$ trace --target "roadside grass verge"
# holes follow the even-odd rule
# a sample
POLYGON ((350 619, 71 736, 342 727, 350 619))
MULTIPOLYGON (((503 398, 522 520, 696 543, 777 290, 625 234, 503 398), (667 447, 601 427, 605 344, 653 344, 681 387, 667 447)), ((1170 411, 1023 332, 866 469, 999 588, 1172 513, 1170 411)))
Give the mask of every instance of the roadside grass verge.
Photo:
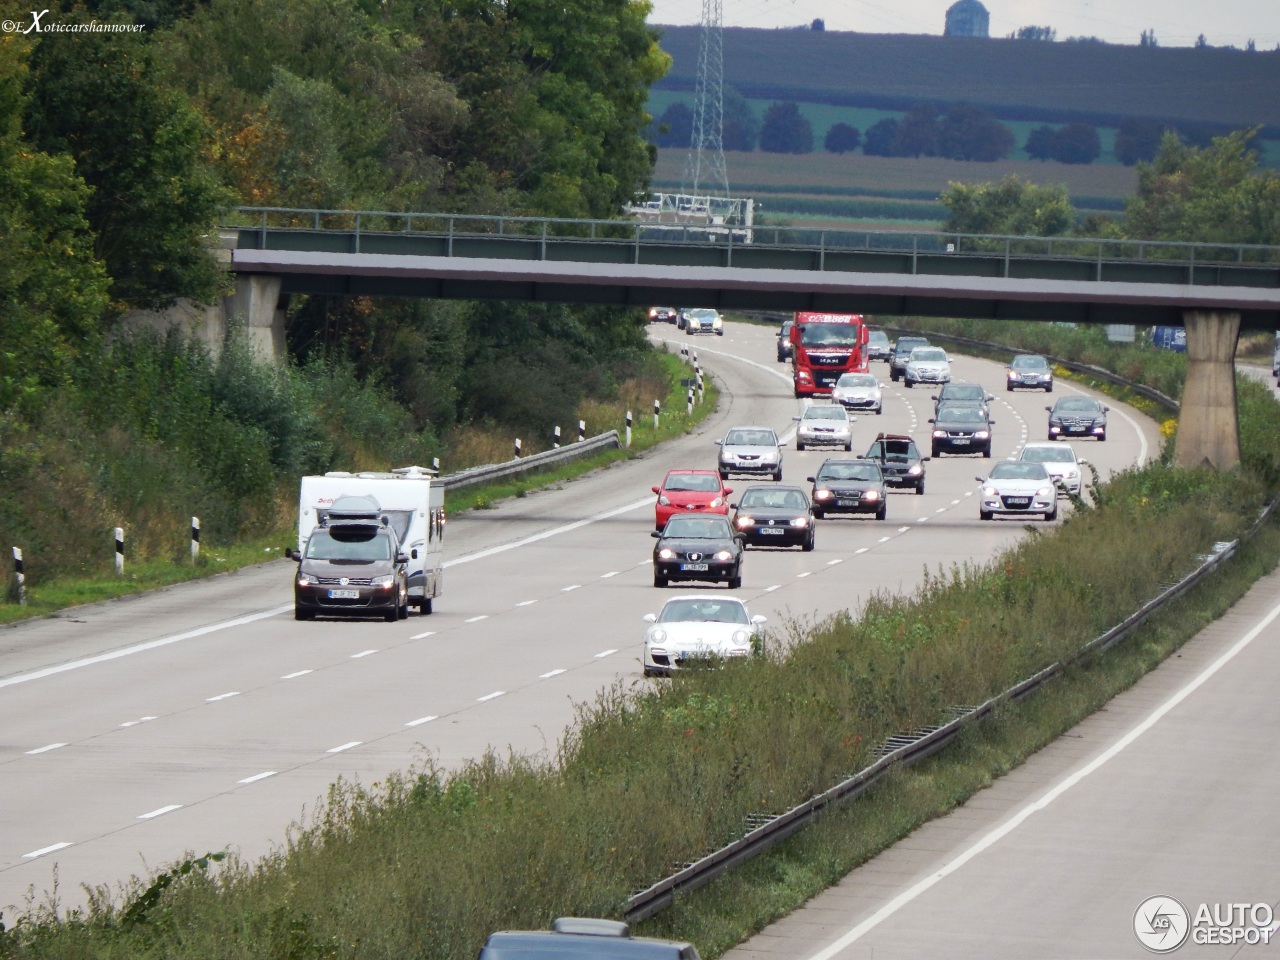
POLYGON ((1118 646, 1071 668, 1031 697, 1009 704, 962 733, 950 747, 910 768, 898 770, 873 789, 748 864, 678 901, 670 910, 636 927, 638 932, 659 937, 678 936, 692 940, 710 960, 794 910, 926 822, 951 811, 1123 692, 1179 649, 1187 640, 1225 613, 1260 579, 1280 565, 1280 530, 1273 524, 1243 549, 1229 565, 1156 616, 1118 646))
MULTIPOLYGON (((165 511, 166 529, 159 529, 161 518, 152 518, 147 539, 135 544, 133 528, 127 534, 124 576, 116 577, 109 537, 101 534, 98 547, 84 551, 78 575, 28 579, 25 606, 16 603, 9 586, 0 590, 0 625, 53 614, 72 607, 126 596, 239 569, 282 556, 282 545, 292 543, 296 535, 296 479, 280 487, 271 506, 258 512, 257 536, 227 540, 217 535, 217 528, 204 528, 198 561, 190 562, 188 517, 176 508, 165 511)), ((616 427, 624 434, 626 409, 633 409, 633 448, 608 451, 503 483, 462 488, 446 496, 447 509, 451 512, 490 506, 497 500, 577 477, 603 466, 629 458, 664 441, 688 432, 715 408, 719 396, 712 378, 705 378, 706 398, 687 415, 684 389, 680 381, 692 374, 678 355, 659 351, 646 375, 620 383, 612 400, 584 402, 580 415, 594 434, 616 427), (663 402, 659 428, 653 428, 652 401, 657 393, 663 402)), ((449 437, 450 460, 463 464, 505 460, 512 456, 512 437, 498 437, 496 429, 460 431, 449 437)), ((577 423, 564 425, 564 445, 577 439, 577 423)), ((530 453, 550 447, 550 436, 540 445, 531 442, 523 448, 530 453)), ((4 580, 9 585, 9 559, 6 550, 4 580)))

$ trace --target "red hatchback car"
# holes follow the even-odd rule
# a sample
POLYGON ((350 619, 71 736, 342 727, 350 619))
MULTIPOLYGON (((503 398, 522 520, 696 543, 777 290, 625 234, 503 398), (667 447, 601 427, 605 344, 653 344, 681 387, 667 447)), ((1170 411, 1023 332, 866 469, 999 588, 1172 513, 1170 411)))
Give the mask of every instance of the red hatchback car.
POLYGON ((655 528, 661 530, 672 515, 696 513, 728 515, 728 498, 733 489, 725 486, 716 470, 686 469, 669 470, 662 485, 650 488, 658 495, 655 507, 655 528))

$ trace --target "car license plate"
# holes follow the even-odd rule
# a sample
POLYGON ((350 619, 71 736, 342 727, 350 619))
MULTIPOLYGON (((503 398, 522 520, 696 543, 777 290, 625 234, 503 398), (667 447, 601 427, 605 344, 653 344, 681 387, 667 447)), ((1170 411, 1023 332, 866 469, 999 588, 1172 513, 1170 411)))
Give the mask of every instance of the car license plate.
POLYGON ((953 444, 958 445, 967 445, 971 442, 969 438, 954 438, 952 441, 953 444))
POLYGON ((359 591, 354 589, 330 589, 327 596, 331 599, 358 599, 360 595, 359 591))
POLYGON ((1026 507, 1030 505, 1030 498, 1007 498, 1006 502, 1009 507, 1026 507))
POLYGON ((775 528, 765 527, 760 529, 760 533, 763 535, 782 535, 785 531, 781 528, 775 528))
POLYGON ((837 505, 843 507, 854 507, 858 505, 859 501, 855 499, 837 499, 837 505))
POLYGON ((709 567, 707 563, 684 563, 680 565, 680 569, 684 571, 697 572, 703 572, 708 571, 709 567))

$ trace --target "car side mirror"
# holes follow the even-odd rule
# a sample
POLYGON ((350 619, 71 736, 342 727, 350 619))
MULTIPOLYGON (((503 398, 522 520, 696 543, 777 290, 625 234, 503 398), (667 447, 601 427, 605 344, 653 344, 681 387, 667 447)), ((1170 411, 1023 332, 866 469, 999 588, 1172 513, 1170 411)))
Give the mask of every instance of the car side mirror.
POLYGON ((1110 407, 1104 405, 1102 408, 1104 413, 1109 411, 1110 407))
POLYGON ((723 495, 727 497, 729 495, 733 493, 733 488, 727 487, 723 487, 723 495))
POLYGON ((654 623, 657 619, 656 614, 650 613, 643 616, 642 620, 649 623, 654 623))
POLYGON ((931 418, 926 421, 930 424, 935 424, 936 420, 932 418, 931 418))
POLYGON ((986 394, 986 402, 993 402, 996 398, 992 395, 988 394, 987 396, 986 394))
POLYGON ((920 458, 921 463, 922 462, 929 462, 931 459, 931 457, 926 456, 920 458))
POLYGON ((731 503, 729 506, 733 509, 737 510, 738 509, 740 508, 740 504, 736 503, 731 503))
POLYGON ((395 563, 400 564, 406 564, 410 561, 408 555, 402 552, 398 552, 395 557, 395 563))
POLYGON ((811 476, 810 476, 806 478, 807 481, 812 483, 816 482, 815 477, 811 476))
POLYGON ((723 444, 723 440, 719 439, 717 439, 713 442, 718 446, 724 445, 723 444))
POLYGON ((301 560, 301 554, 290 547, 284 547, 284 555, 286 559, 297 560, 301 560))
POLYGON ((976 476, 975 479, 979 484, 985 483, 985 478, 981 476, 976 476))
POLYGON ((754 624, 761 624, 767 622, 767 617, 760 615, 753 615, 750 621, 754 624))
POLYGON ((660 488, 658 486, 654 486, 650 489, 656 494, 660 492, 660 488))
POLYGON ((993 426, 997 423, 996 422, 995 420, 988 420, 988 424, 989 426, 993 426))
POLYGON ((1049 406, 1046 406, 1045 409, 1048 412, 1052 413, 1053 408, 1049 406))
POLYGON ((1081 459, 1077 462, 1082 465, 1089 465, 1090 461, 1086 459, 1081 459))
POLYGON ((662 532, 656 530, 651 532, 651 537, 659 540, 662 536, 662 532))
POLYGON ((797 415, 798 416, 793 416, 792 419, 794 421, 800 421, 801 417, 797 415))

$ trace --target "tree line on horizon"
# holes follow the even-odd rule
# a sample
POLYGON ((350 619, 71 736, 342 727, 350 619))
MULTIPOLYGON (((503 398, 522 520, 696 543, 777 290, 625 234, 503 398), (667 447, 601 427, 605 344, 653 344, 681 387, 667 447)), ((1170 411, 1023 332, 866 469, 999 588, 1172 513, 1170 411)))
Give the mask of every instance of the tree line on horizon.
MULTIPOLYGON (((821 149, 833 155, 862 151, 867 156, 912 158, 933 157, 989 163, 1005 159, 1018 147, 1013 132, 988 111, 968 103, 920 103, 897 118, 885 117, 863 130, 842 121, 830 125, 822 139, 821 149)), ((726 151, 802 154, 815 152, 817 139, 812 125, 796 101, 780 100, 770 103, 759 120, 750 103, 731 87, 724 87, 722 143, 726 151)), ((1098 126, 1082 122, 1070 122, 1057 126, 1043 124, 1030 131, 1022 147, 1030 159, 1070 164, 1090 164, 1101 158, 1103 150, 1098 126)), ((1154 160, 1165 132, 1172 130, 1187 144, 1205 147, 1212 138, 1200 130, 1179 131, 1173 125, 1129 117, 1118 124, 1113 156, 1126 167, 1154 160)), ((677 99, 649 126, 649 141, 659 148, 684 148, 692 143, 693 113, 686 103, 677 99)))

